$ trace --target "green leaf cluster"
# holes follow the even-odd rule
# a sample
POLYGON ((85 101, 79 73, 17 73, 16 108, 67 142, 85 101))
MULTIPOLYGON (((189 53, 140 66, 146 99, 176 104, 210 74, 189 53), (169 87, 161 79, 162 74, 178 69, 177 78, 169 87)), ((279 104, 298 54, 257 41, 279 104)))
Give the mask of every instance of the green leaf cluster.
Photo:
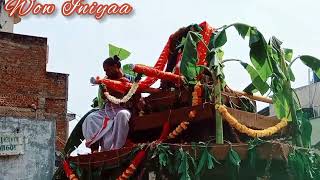
POLYGON ((290 169, 290 171, 297 180, 307 180, 320 179, 320 155, 312 151, 308 151, 295 149, 295 150, 290 153, 288 159, 288 165, 290 169))
POLYGON ((130 55, 131 53, 128 51, 124 49, 111 44, 109 44, 109 57, 113 57, 113 56, 117 55, 120 59, 121 60, 127 59, 130 55))
POLYGON ((230 148, 230 149, 227 155, 226 160, 226 164, 228 168, 229 178, 232 180, 237 180, 239 176, 240 166, 241 161, 240 157, 237 152, 230 148))
POLYGON ((295 81, 295 77, 292 71, 291 66, 298 58, 307 66, 310 68, 320 77, 320 60, 314 57, 307 55, 298 56, 297 58, 292 59, 293 55, 293 49, 281 48, 282 42, 275 37, 270 38, 269 42, 267 43, 262 33, 255 28, 255 27, 240 23, 236 23, 224 27, 221 31, 217 32, 213 43, 216 48, 221 48, 227 41, 226 30, 230 27, 235 27, 235 28, 244 40, 248 36, 250 50, 249 54, 252 65, 239 60, 241 64, 247 71, 251 78, 252 82, 244 91, 250 93, 258 91, 263 95, 269 91, 272 92, 272 97, 277 117, 281 119, 285 118, 293 122, 294 128, 293 135, 295 144, 308 146, 308 137, 301 137, 302 133, 307 136, 310 128, 309 125, 301 126, 302 120, 297 117, 296 112, 299 107, 299 100, 291 86, 291 82, 295 81))
POLYGON ((185 77, 189 84, 195 84, 197 75, 200 73, 201 69, 197 64, 198 59, 197 46, 198 43, 203 40, 203 39, 202 35, 197 32, 191 31, 189 31, 186 37, 181 43, 184 48, 183 49, 181 62, 180 67, 181 74, 185 77))
POLYGON ((210 170, 214 168, 215 166, 215 164, 220 164, 210 152, 209 152, 207 147, 204 147, 202 151, 202 153, 199 161, 197 167, 195 174, 198 177, 200 177, 201 173, 205 172, 204 171, 204 169, 208 169, 210 170))

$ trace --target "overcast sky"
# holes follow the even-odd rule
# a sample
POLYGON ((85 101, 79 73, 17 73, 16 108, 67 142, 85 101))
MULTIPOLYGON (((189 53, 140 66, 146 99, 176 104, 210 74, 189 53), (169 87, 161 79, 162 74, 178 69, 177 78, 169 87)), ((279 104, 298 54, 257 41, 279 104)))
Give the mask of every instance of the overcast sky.
MULTIPOLYGON (((169 36, 179 28, 194 23, 200 23, 205 20, 214 27, 219 27, 236 22, 240 22, 255 26, 264 34, 266 39, 274 35, 284 42, 284 47, 294 49, 294 55, 307 54, 320 57, 320 21, 319 0, 290 0, 285 1, 275 0, 249 0, 237 1, 225 0, 221 1, 207 0, 156 0, 98 1, 106 4, 128 2, 133 6, 135 12, 128 16, 107 16, 102 20, 98 21, 93 16, 79 16, 65 17, 59 12, 63 0, 55 0, 50 3, 55 3, 58 8, 54 16, 36 16, 32 15, 22 18, 22 22, 15 26, 15 33, 46 37, 48 38, 49 52, 49 59, 46 71, 60 72, 69 74, 69 91, 68 110, 82 116, 90 109, 91 101, 97 94, 97 88, 90 85, 89 78, 98 75, 103 76, 102 63, 104 59, 108 57, 108 43, 112 43, 131 51, 132 55, 124 63, 142 63, 148 65, 154 65, 169 36)), ((225 58, 236 58, 248 61, 248 42, 241 39, 233 29, 228 31, 228 42, 225 48, 225 58)), ((237 63, 227 63, 225 70, 226 78, 230 87, 241 90, 250 82, 248 74, 237 63)), ((294 70, 296 77, 295 87, 306 85, 308 81, 308 70, 299 62, 294 65, 294 70)))

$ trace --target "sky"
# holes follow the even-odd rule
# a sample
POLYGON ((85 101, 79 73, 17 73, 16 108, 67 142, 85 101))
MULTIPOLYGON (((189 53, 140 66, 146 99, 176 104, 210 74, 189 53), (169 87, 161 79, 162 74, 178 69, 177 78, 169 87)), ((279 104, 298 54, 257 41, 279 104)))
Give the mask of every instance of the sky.
MULTIPOLYGON (((91 102, 97 93, 97 88, 90 85, 89 80, 92 76, 103 76, 102 61, 108 57, 108 44, 111 43, 124 48, 132 52, 131 56, 122 63, 138 63, 153 66, 160 54, 169 36, 179 28, 194 23, 200 23, 205 20, 212 26, 216 28, 237 22, 245 23, 257 27, 268 40, 273 35, 284 42, 283 47, 294 49, 294 56, 305 54, 320 57, 320 10, 320 1, 314 0, 245 0, 241 1, 231 0, 218 1, 210 0, 122 0, 97 1, 104 4, 119 3, 128 3, 133 6, 134 12, 127 16, 107 16, 101 20, 97 20, 92 16, 77 16, 65 17, 59 12, 63 0, 48 1, 46 2, 55 3, 58 8, 55 14, 50 16, 40 16, 30 15, 22 18, 21 22, 14 27, 15 33, 44 37, 48 38, 49 56, 47 67, 47 71, 65 73, 69 74, 68 111, 78 114, 77 120, 90 109, 91 102)), ((249 62, 249 55, 248 40, 242 40, 235 30, 231 29, 227 31, 228 41, 224 48, 225 54, 225 59, 236 58, 249 62)), ((239 64, 230 61, 225 68, 226 82, 231 88, 241 90, 251 82, 249 76, 239 64)), ((296 80, 293 84, 294 88, 308 84, 308 69, 298 62, 293 66, 293 70, 296 75, 296 80)), ((72 129, 76 121, 69 125, 72 129)))

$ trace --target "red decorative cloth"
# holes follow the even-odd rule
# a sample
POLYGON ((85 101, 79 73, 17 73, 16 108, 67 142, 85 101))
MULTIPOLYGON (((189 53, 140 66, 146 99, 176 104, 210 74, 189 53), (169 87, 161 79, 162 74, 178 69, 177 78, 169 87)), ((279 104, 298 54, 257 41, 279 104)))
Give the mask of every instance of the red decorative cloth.
POLYGON ((202 28, 201 35, 203 36, 203 40, 205 43, 204 45, 204 43, 200 41, 198 44, 197 48, 198 56, 198 60, 197 65, 207 65, 206 57, 207 55, 207 47, 210 41, 210 39, 214 30, 214 29, 205 21, 198 25, 202 28))
POLYGON ((163 126, 162 132, 158 141, 161 142, 167 139, 168 136, 170 132, 170 125, 169 121, 166 121, 163 126))
MULTIPOLYGON (((160 56, 158 60, 154 66, 153 68, 157 70, 163 71, 168 61, 170 52, 170 47, 172 36, 173 35, 171 35, 160 56)), ((140 82, 140 84, 141 86, 146 88, 149 87, 155 83, 158 79, 157 77, 147 77, 146 79, 140 82)))
POLYGON ((149 77, 155 77, 159 79, 166 80, 170 80, 168 81, 174 82, 178 84, 180 83, 181 79, 182 78, 178 75, 168 72, 161 71, 144 65, 141 65, 137 64, 136 66, 135 64, 133 69, 135 72, 144 74, 149 77))
POLYGON ((70 166, 68 161, 66 160, 64 160, 63 163, 63 168, 67 177, 69 178, 72 174, 74 174, 70 166))

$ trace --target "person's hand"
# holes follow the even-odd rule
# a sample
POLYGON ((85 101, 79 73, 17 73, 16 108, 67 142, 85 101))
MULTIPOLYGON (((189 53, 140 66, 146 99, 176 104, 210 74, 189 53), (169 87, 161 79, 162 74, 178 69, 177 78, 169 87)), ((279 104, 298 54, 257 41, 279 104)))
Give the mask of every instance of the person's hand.
POLYGON ((93 85, 97 85, 98 83, 96 79, 97 78, 91 77, 90 79, 90 83, 93 85))

